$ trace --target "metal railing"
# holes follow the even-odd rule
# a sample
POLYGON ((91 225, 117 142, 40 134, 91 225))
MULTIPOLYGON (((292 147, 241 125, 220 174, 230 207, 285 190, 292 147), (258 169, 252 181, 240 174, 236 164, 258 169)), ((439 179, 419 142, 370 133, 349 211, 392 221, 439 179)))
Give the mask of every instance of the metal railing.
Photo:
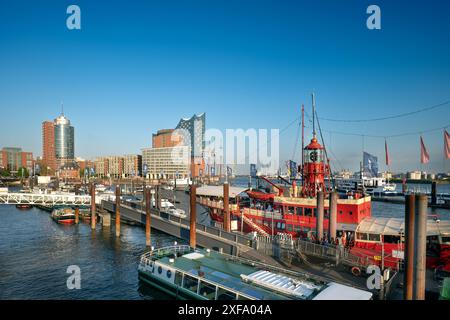
POLYGON ((0 196, 0 204, 29 204, 33 205, 37 204, 46 205, 75 205, 79 206, 84 205, 90 205, 91 201, 91 197, 87 195, 58 194, 46 194, 24 193, 2 193, 0 196))
POLYGON ((277 219, 279 220, 283 218, 282 214, 279 210, 269 211, 259 209, 251 208, 243 208, 243 213, 246 214, 262 217, 266 218, 267 219, 271 219, 273 216, 273 219, 277 219))
POLYGON ((172 256, 178 256, 178 254, 184 254, 195 251, 188 245, 173 245, 175 246, 171 246, 163 247, 149 251, 141 255, 141 261, 148 259, 150 260, 159 259, 163 257, 172 256))
MULTIPOLYGON (((375 263, 374 257, 370 255, 360 254, 354 254, 342 246, 327 245, 323 245, 301 239, 293 240, 288 238, 284 239, 276 236, 272 238, 258 235, 255 239, 255 249, 265 254, 280 258, 284 256, 289 257, 293 255, 297 255, 304 259, 304 255, 308 256, 312 256, 326 260, 334 261, 336 265, 341 264, 363 268, 375 263)), ((385 255, 385 259, 389 257, 389 255, 385 255)))
MULTIPOLYGON (((208 226, 198 223, 196 225, 198 230, 239 244, 247 246, 252 247, 252 241, 249 236, 231 232, 228 232, 220 228, 212 226, 208 226)), ((190 220, 188 219, 175 216, 171 215, 168 213, 151 208, 152 215, 156 215, 162 219, 175 223, 185 228, 189 228, 190 224, 190 220)), ((145 215, 145 207, 135 203, 134 207, 125 201, 126 202, 121 202, 121 206, 145 215)), ((110 201, 102 201, 107 203, 111 203, 114 207, 116 205, 110 201)))
POLYGON ((340 254, 339 250, 335 247, 322 245, 311 242, 298 239, 294 243, 294 248, 304 254, 310 255, 325 259, 330 259, 338 261, 340 254))

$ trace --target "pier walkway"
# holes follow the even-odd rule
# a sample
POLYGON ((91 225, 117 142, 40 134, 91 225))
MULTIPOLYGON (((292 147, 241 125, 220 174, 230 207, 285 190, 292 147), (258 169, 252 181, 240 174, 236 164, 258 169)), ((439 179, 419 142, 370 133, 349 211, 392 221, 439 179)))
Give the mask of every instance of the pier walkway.
MULTIPOLYGON (((257 251, 252 248, 253 241, 248 236, 227 232, 222 229, 197 223, 196 227, 197 239, 197 244, 201 247, 209 248, 220 251, 221 250, 225 253, 232 255, 249 255, 248 251, 257 251)), ((157 230, 185 240, 189 240, 190 228, 190 220, 164 213, 152 208, 151 211, 152 218, 151 223, 151 227, 157 230)), ((138 207, 134 208, 126 204, 121 203, 120 209, 121 219, 127 220, 133 222, 143 225, 146 223, 146 213, 138 207)), ((101 207, 115 216, 115 203, 102 200, 101 207)))

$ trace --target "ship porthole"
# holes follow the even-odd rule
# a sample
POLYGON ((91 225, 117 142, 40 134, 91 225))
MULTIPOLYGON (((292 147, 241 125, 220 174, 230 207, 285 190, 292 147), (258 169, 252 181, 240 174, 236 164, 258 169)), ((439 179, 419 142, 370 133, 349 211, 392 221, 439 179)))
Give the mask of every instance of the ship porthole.
POLYGON ((351 271, 354 276, 358 276, 358 278, 361 274, 361 270, 357 267, 355 266, 351 268, 351 271))
POLYGON ((161 274, 162 272, 162 268, 160 265, 158 268, 158 273, 161 274))
POLYGON ((171 278, 172 272, 171 274, 171 270, 167 270, 167 277, 170 278, 171 278))

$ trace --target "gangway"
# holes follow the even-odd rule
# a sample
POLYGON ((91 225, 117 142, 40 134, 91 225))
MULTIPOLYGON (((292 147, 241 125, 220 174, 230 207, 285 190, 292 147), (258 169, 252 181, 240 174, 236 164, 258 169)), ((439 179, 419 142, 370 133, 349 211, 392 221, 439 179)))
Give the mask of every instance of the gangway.
POLYGON ((59 194, 28 193, 11 193, 0 193, 0 204, 15 204, 46 205, 62 205, 85 206, 89 206, 91 202, 91 197, 88 195, 59 194))

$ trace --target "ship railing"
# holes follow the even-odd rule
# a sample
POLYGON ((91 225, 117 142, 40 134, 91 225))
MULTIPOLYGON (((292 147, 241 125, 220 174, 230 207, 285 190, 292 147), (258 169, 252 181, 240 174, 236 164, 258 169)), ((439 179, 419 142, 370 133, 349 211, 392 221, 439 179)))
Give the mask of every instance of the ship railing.
MULTIPOLYGON (((201 197, 200 197, 198 202, 202 205, 217 209, 223 210, 224 206, 222 201, 211 200, 207 198, 201 197)), ((229 207, 231 211, 236 211, 238 207, 237 204, 229 204, 229 207)))
POLYGON ((244 208, 244 214, 247 214, 262 217, 269 219, 271 219, 273 216, 273 219, 282 219, 282 213, 278 210, 269 211, 253 208, 244 208))
POLYGON ((162 258, 162 257, 173 256, 177 256, 185 254, 193 251, 193 249, 188 245, 173 245, 175 246, 171 246, 163 247, 149 251, 145 253, 141 256, 141 261, 145 262, 146 261, 151 261, 162 258))

